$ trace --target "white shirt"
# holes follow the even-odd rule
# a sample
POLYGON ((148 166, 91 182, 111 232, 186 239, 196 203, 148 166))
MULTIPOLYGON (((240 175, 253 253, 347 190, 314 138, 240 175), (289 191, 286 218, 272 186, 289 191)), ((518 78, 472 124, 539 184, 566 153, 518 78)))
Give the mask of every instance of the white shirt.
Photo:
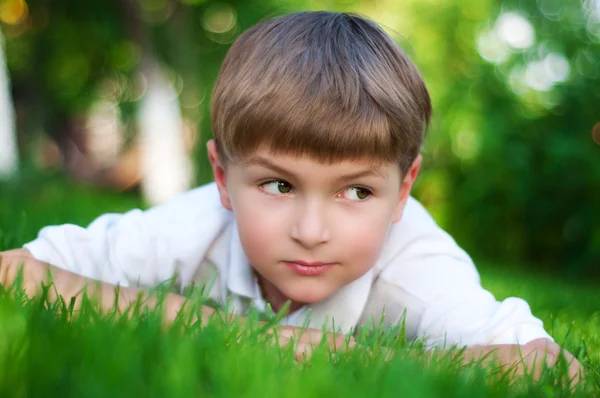
MULTIPOLYGON (((481 286, 479 276, 471 259, 434 221, 424 208, 413 198, 409 198, 402 220, 392 226, 380 256, 374 267, 363 276, 340 289, 324 301, 304 307, 283 319, 282 324, 302 326, 310 315, 309 327, 322 328, 348 333, 360 325, 394 325, 404 320, 406 338, 425 338, 428 346, 508 344, 523 344, 540 337, 549 338, 541 321, 533 316, 527 303, 519 298, 508 298, 500 302, 481 286)), ((35 240, 25 245, 37 259, 81 275, 117 285, 151 287, 177 276, 177 286, 182 290, 191 284, 206 284, 215 281, 210 291, 210 298, 222 304, 228 302, 231 313, 244 314, 253 306, 262 311, 265 305, 251 267, 241 245, 233 214, 221 206, 215 183, 211 183, 182 194, 164 204, 145 211, 133 210, 124 214, 106 214, 96 219, 86 228, 68 224, 43 228, 35 240)))

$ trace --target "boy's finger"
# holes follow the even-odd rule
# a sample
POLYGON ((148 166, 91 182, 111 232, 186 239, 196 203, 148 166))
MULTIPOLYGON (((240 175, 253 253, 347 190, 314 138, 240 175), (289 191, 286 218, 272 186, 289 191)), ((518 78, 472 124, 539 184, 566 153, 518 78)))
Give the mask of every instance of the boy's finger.
POLYGON ((312 344, 304 343, 301 342, 296 345, 295 354, 295 359, 299 361, 307 360, 311 357, 314 347, 312 344))

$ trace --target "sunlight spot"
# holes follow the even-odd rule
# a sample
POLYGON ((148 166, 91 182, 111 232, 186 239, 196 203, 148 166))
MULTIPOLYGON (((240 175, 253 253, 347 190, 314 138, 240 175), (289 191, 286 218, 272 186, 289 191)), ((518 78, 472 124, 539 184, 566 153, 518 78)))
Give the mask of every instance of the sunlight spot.
POLYGON ((204 13, 203 18, 203 26, 207 31, 215 33, 224 33, 229 31, 234 28, 237 20, 237 16, 235 10, 231 5, 224 3, 211 5, 204 13))
POLYGON ((514 12, 506 12, 499 16, 493 28, 482 31, 477 38, 477 48, 479 53, 482 58, 491 63, 498 64, 505 62, 514 51, 522 50, 532 47, 535 41, 535 32, 533 27, 529 21, 524 17, 514 12))
POLYGON ((600 22, 600 0, 585 0, 583 6, 584 9, 588 15, 589 18, 595 20, 596 22, 600 22))
POLYGON ((154 62, 147 69, 145 73, 147 81, 146 92, 140 103, 137 117, 141 134, 140 141, 140 147, 142 155, 142 192, 146 201, 153 205, 162 203, 190 188, 192 174, 190 159, 185 149, 183 136, 184 132, 180 107, 176 90, 172 83, 173 79, 154 62))
POLYGON ((517 49, 525 49, 530 47, 534 44, 535 34, 534 29, 530 22, 524 17, 519 14, 512 12, 507 12, 502 14, 501 14, 496 23, 495 29, 499 37, 507 43, 510 47, 517 49))
POLYGON ((123 127, 120 120, 120 110, 117 103, 105 100, 94 103, 89 112, 86 123, 87 131, 87 145, 90 157, 94 162, 102 167, 107 167, 116 163, 124 144, 123 131, 123 127))
POLYGON ((594 127, 592 131, 592 138, 596 144, 600 146, 600 123, 597 123, 594 127))
POLYGON ((507 60, 510 54, 510 49, 506 44, 506 43, 499 38, 495 31, 491 30, 487 30, 479 34, 477 41, 477 48, 479 53, 482 58, 491 63, 498 64, 507 60))
POLYGON ((554 83, 553 81, 547 72, 545 65, 543 61, 534 61, 527 64, 525 71, 525 80, 528 86, 537 91, 543 91, 541 92, 549 91, 553 87, 554 83))
POLYGON ((525 83, 523 67, 519 66, 515 66, 511 71, 509 75, 508 82, 513 92, 514 93, 522 97, 526 95, 528 88, 525 83))
POLYGON ((596 39, 600 39, 600 0, 584 0, 582 5, 585 12, 587 21, 586 28, 589 34, 595 36, 596 39))
POLYGON ((458 132, 452 142, 452 150, 454 154, 458 157, 463 160, 470 160, 476 158, 479 152, 480 146, 479 138, 475 132, 471 130, 463 130, 458 132))
POLYGON ((15 113, 10 92, 10 77, 5 62, 4 53, 2 45, 4 41, 0 30, 0 179, 6 179, 14 176, 18 169, 19 159, 15 121, 15 113))
POLYGON ((0 20, 4 23, 11 25, 17 24, 23 21, 27 17, 28 13, 28 9, 27 5, 24 0, 5 0, 0 3, 0 20))
POLYGON ((535 90, 544 92, 550 90, 558 83, 566 81, 570 73, 570 67, 569 63, 563 55, 556 53, 549 53, 543 60, 537 61, 533 61, 527 64, 525 71, 525 80, 528 86, 535 90))
POLYGON ((570 67, 569 63, 566 58, 562 55, 557 53, 550 53, 545 58, 543 62, 545 66, 546 71, 552 80, 556 83, 563 82, 567 80, 569 76, 570 72, 570 67))

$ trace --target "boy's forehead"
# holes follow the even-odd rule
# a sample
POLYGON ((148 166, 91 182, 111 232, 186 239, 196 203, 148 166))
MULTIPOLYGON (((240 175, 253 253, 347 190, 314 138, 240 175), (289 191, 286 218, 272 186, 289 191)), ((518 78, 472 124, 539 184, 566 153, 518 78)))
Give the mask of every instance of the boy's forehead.
POLYGON ((372 174, 384 178, 388 178, 390 169, 395 170, 396 168, 400 171, 400 166, 376 157, 351 158, 340 156, 325 160, 309 154, 292 154, 261 149, 252 152, 244 157, 241 162, 244 166, 260 166, 273 169, 282 169, 286 171, 301 172, 303 168, 311 168, 328 169, 332 172, 338 171, 342 172, 345 171, 350 172, 358 170, 363 171, 367 170, 372 174))

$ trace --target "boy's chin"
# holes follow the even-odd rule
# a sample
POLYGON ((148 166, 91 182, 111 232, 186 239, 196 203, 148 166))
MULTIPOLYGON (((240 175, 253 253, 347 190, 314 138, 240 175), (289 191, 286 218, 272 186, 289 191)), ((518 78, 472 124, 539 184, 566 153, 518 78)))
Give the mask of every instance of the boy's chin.
POLYGON ((299 289, 291 291, 286 296, 294 302, 305 305, 315 304, 316 303, 321 302, 327 299, 335 293, 337 289, 324 289, 326 288, 317 289, 311 288, 313 289, 299 289))

